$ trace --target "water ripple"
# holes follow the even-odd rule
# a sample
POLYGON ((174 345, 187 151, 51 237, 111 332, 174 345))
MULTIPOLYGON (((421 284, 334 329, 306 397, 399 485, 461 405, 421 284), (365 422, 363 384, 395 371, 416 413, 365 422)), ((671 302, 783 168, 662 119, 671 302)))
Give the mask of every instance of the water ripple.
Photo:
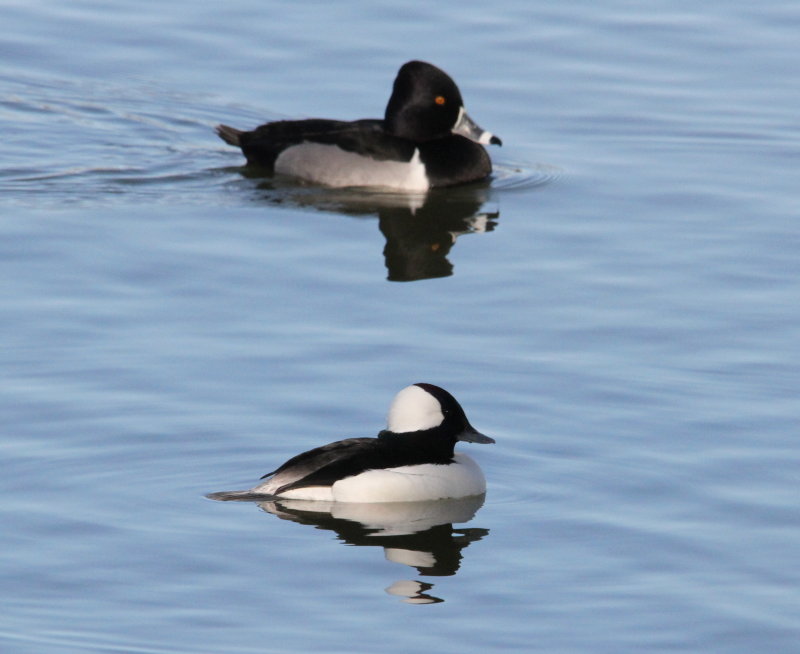
POLYGON ((532 164, 512 162, 494 163, 494 170, 492 188, 503 191, 520 191, 533 189, 547 185, 558 180, 564 171, 556 166, 548 164, 532 164))

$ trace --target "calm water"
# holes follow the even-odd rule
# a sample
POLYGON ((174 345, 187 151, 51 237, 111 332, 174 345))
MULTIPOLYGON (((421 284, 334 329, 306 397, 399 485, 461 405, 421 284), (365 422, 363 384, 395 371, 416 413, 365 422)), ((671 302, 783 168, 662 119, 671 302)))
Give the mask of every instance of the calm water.
POLYGON ((0 82, 0 225, 2 420, 0 650, 17 653, 118 652, 168 653, 377 652, 800 652, 800 401, 800 303, 798 5, 793 2, 552 2, 506 0, 474 8, 450 1, 405 9, 390 3, 165 2, 45 2, 3 3, 0 82), (411 57, 433 61, 455 76, 474 119, 503 138, 493 182, 418 198, 306 188, 241 175, 241 157, 211 132, 219 120, 245 128, 271 118, 314 115, 347 119, 381 115, 397 68, 411 57), (316 511, 306 506, 211 502, 205 492, 244 487, 294 453, 342 437, 377 433, 394 392, 415 380, 442 384, 460 398, 474 426, 497 439, 496 446, 464 446, 482 465, 490 485, 485 501, 316 511))

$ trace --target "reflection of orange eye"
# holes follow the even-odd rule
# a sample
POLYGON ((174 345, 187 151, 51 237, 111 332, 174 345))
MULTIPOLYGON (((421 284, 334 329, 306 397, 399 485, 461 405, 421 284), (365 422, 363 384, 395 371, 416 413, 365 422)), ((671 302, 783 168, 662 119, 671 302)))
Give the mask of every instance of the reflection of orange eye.
POLYGON ((435 103, 438 105, 444 105, 446 101, 444 97, 440 95, 435 97, 435 103))

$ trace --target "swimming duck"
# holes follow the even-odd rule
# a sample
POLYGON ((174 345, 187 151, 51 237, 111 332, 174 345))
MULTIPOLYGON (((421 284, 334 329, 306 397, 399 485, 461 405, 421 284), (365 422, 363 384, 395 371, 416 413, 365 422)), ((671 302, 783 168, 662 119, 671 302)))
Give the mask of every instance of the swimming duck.
POLYGON ((480 433, 472 427, 459 403, 449 392, 433 384, 417 383, 403 389, 396 395, 389 409, 386 428, 373 438, 348 438, 298 454, 262 477, 263 481, 249 490, 212 494, 213 499, 241 499, 245 497, 265 495, 290 499, 344 502, 378 502, 415 501, 464 497, 483 494, 486 489, 485 478, 477 463, 465 454, 453 452, 456 442, 495 443, 493 439, 480 433))
POLYGON ((466 113, 460 92, 454 81, 441 69, 423 61, 409 61, 400 68, 383 119, 363 119, 350 122, 326 119, 284 120, 267 123, 251 131, 244 131, 225 125, 217 126, 216 131, 225 142, 241 148, 249 165, 264 168, 268 171, 331 187, 384 187, 404 191, 421 192, 433 187, 450 186, 485 179, 492 171, 491 161, 483 145, 502 144, 500 139, 477 125, 466 113))

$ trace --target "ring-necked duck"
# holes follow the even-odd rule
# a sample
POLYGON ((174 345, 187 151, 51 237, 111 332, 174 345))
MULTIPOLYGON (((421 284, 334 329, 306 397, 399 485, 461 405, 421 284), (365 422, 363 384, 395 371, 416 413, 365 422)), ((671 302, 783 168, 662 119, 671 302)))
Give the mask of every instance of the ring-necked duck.
POLYGON ((324 119, 270 122, 250 131, 244 131, 225 125, 216 127, 217 134, 228 143, 241 148, 249 165, 263 167, 270 171, 333 187, 359 186, 384 187, 407 191, 424 191, 432 187, 448 186, 480 180, 492 173, 491 160, 482 145, 502 143, 499 138, 480 128, 466 113, 458 87, 445 72, 427 62, 411 61, 400 67, 383 119, 363 119, 350 122, 324 119))
POLYGON ((351 438, 334 442, 299 454, 263 477, 264 481, 247 491, 235 491, 211 494, 212 499, 238 499, 265 495, 290 499, 344 502, 384 502, 415 501, 465 497, 483 494, 486 488, 485 478, 477 463, 465 454, 454 452, 455 442, 494 443, 493 439, 478 432, 471 426, 461 406, 449 392, 433 384, 419 383, 402 389, 394 399, 388 412, 387 427, 374 438, 351 438))

